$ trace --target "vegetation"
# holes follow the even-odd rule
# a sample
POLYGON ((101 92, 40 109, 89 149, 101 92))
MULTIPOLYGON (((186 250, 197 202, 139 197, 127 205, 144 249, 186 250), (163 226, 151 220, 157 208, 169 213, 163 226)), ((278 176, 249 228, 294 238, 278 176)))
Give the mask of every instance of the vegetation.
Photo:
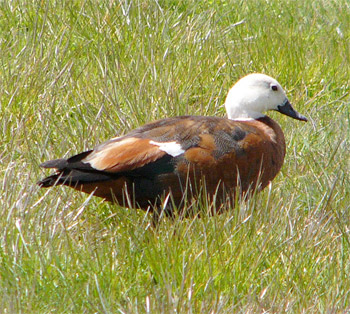
MULTIPOLYGON (((173 313, 341 313, 350 309, 350 239, 349 234, 350 222, 350 108, 349 104, 350 52, 350 6, 347 0, 295 1, 291 0, 241 1, 188 1, 152 0, 120 1, 67 0, 17 1, 0 1, 0 79, 1 85, 0 198, 0 307, 3 313, 173 313), (72 155, 149 121, 164 117, 186 114, 223 116, 226 92, 237 79, 250 72, 262 72, 277 78, 285 88, 295 108, 310 119, 308 123, 299 122, 275 113, 270 113, 284 129, 287 141, 287 154, 283 170, 268 188, 251 200, 220 216, 171 221, 164 218, 157 233, 149 228, 150 217, 143 212, 114 206, 62 187, 42 191, 34 183, 46 173, 38 165, 45 160, 72 155)), ((198 207, 205 211, 207 206, 199 203, 198 207)))

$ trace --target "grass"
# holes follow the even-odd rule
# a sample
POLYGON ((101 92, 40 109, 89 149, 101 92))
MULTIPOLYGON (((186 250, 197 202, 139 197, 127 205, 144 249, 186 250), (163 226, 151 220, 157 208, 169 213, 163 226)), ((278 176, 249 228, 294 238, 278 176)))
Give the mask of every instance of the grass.
POLYGON ((218 1, 74 1, 0 1, 0 80, 1 84, 0 197, 0 307, 3 313, 340 313, 350 310, 350 240, 349 236, 350 184, 349 180, 350 158, 349 70, 350 66, 350 9, 348 1, 218 1), (223 104, 227 90, 240 77, 250 72, 262 72, 277 78, 287 91, 293 105, 311 120, 306 124, 271 113, 284 129, 288 148, 284 167, 271 186, 251 200, 220 216, 172 222, 164 219, 157 233, 149 229, 150 217, 143 212, 116 207, 64 188, 41 190, 34 183, 45 174, 37 166, 45 160, 74 154, 154 119, 184 114, 224 116, 223 104))

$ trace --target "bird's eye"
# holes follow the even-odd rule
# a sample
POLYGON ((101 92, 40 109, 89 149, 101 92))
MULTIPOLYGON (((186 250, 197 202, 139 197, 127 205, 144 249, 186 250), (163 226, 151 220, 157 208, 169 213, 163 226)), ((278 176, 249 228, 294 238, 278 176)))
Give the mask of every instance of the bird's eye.
POLYGON ((278 89, 277 85, 271 85, 271 88, 273 91, 277 91, 278 89))

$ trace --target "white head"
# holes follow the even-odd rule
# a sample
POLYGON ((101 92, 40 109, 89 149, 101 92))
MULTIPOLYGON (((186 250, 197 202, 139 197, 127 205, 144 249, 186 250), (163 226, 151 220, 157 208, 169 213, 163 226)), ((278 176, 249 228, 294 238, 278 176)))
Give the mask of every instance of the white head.
POLYGON ((230 90, 225 101, 225 105, 229 120, 230 119, 243 121, 256 119, 264 117, 263 112, 270 110, 276 110, 293 118, 305 121, 307 121, 306 118, 295 111, 290 104, 288 99, 281 85, 273 78, 263 74, 253 73, 241 78, 230 90))

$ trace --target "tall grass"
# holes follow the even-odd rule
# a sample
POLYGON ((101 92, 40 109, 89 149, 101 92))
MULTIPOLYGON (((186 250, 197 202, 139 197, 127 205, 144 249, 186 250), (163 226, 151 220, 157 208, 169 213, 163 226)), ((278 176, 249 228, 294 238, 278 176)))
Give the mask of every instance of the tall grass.
MULTIPOLYGON (((350 7, 348 1, 193 1, 75 1, 0 1, 0 80, 1 84, 0 219, 0 307, 3 313, 251 313, 341 313, 350 309, 349 215, 350 205, 350 116, 349 111, 350 25, 350 7), (223 104, 227 90, 240 77, 250 72, 262 72, 277 78, 286 89, 293 105, 311 121, 305 124, 271 113, 284 129, 288 147, 284 167, 271 186, 251 200, 220 216, 171 222, 165 219, 156 233, 149 228, 150 216, 142 212, 117 207, 61 187, 41 191, 34 183, 45 174, 37 166, 44 160, 71 155, 154 119, 184 114, 224 116, 223 104)), ((199 210, 205 210, 205 205, 198 203, 199 210)))

